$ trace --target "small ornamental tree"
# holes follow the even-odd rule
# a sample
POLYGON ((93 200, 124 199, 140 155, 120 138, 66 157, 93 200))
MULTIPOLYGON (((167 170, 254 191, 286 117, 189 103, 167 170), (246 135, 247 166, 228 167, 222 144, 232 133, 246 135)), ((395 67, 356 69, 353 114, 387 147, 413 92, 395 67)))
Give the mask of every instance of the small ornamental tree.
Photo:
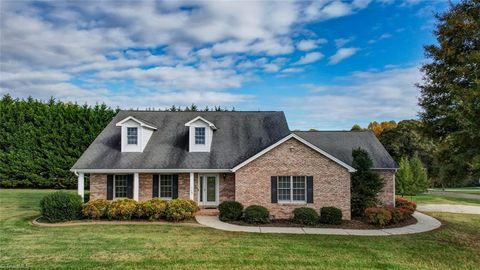
POLYGON ((359 217, 363 215, 365 209, 376 205, 378 201, 377 199, 377 195, 382 189, 384 185, 383 181, 378 174, 371 170, 373 163, 368 154, 365 150, 359 148, 352 151, 353 161, 353 167, 357 170, 352 174, 351 181, 351 199, 352 215, 355 217, 359 217))
POLYGON ((403 156, 400 161, 398 171, 396 172, 395 181, 395 187, 396 193, 402 196, 402 197, 405 195, 410 193, 412 184, 413 182, 413 177, 410 163, 407 157, 403 156))
POLYGON ((412 172, 413 184, 410 191, 410 195, 414 195, 425 192, 427 189, 429 185, 427 174, 427 172, 417 154, 412 159, 410 159, 410 165, 412 172))

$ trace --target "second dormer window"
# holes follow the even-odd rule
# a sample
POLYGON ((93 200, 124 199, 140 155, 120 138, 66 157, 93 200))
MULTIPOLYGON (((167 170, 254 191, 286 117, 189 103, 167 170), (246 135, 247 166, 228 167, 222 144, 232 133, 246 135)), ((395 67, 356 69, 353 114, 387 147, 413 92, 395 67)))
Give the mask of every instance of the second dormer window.
POLYGON ((203 127, 195 127, 195 144, 201 144, 201 145, 205 144, 205 128, 203 127))
POLYGON ((138 142, 138 128, 136 127, 127 127, 127 144, 135 144, 135 146, 138 142))

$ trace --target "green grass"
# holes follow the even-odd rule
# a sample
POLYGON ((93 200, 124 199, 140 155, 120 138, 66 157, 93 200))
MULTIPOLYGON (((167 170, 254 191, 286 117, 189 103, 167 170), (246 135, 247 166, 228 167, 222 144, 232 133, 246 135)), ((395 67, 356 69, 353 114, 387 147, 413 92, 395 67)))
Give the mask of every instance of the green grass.
POLYGON ((141 269, 337 269, 476 269, 480 263, 480 216, 470 215, 433 213, 433 215, 446 223, 440 230, 414 235, 379 237, 260 234, 225 232, 208 228, 177 225, 97 225, 51 228, 34 226, 29 223, 32 218, 38 215, 38 201, 49 191, 41 190, 0 190, 0 268, 19 267, 37 268, 108 269, 136 268, 141 269))
POLYGON ((444 192, 461 193, 472 194, 476 194, 480 195, 480 187, 463 187, 461 188, 448 188, 444 189, 438 188, 430 189, 433 191, 440 192, 444 192))
POLYGON ((408 199, 417 202, 415 203, 436 204, 457 204, 472 205, 476 205, 480 206, 480 199, 472 198, 466 198, 450 196, 445 196, 433 194, 421 194, 423 195, 411 196, 406 196, 404 197, 408 199))

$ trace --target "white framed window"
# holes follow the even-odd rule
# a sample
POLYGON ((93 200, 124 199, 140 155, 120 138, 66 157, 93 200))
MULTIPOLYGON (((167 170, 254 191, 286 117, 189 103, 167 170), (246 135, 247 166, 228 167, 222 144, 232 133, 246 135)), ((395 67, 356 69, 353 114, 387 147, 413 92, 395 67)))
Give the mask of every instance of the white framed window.
POLYGON ((160 175, 159 192, 160 198, 165 199, 172 199, 173 195, 173 175, 160 175))
POLYGON ((127 144, 137 144, 138 142, 138 128, 136 127, 127 127, 127 144))
POLYGON ((195 144, 205 144, 205 127, 195 127, 195 144))
POLYGON ((306 203, 306 176, 277 176, 277 196, 278 202, 283 203, 306 203))
POLYGON ((128 183, 127 185, 128 179, 127 181, 128 177, 127 175, 114 175, 114 187, 113 185, 114 191, 114 198, 127 198, 127 189, 128 183))

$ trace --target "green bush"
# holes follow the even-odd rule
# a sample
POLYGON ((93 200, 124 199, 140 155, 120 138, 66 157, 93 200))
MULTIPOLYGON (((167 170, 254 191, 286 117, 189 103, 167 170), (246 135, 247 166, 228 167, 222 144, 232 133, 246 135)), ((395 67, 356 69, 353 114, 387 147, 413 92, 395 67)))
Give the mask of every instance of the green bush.
POLYGON ((395 208, 388 208, 392 215, 391 224, 395 224, 406 220, 410 218, 411 217, 411 213, 410 210, 402 207, 397 207, 395 208))
POLYGON ((191 200, 181 199, 173 199, 167 203, 167 206, 165 212, 165 216, 167 220, 176 222, 191 218, 194 216, 195 212, 199 210, 198 206, 195 202, 191 200))
POLYGON ((342 223, 342 212, 340 209, 333 207, 322 207, 320 210, 320 222, 326 224, 331 224, 338 225, 342 223))
POLYGON ((241 218, 242 212, 244 207, 243 206, 240 202, 234 201, 225 201, 220 204, 218 208, 220 213, 219 214, 219 219, 223 221, 233 221, 237 220, 241 218))
POLYGON ((142 215, 139 215, 139 212, 137 212, 137 217, 141 218, 145 218, 151 220, 158 220, 165 217, 165 214, 168 202, 159 198, 154 198, 152 199, 144 202, 140 204, 138 208, 141 209, 142 215))
POLYGON ((104 199, 97 199, 89 201, 83 205, 82 210, 83 216, 90 219, 98 219, 103 218, 106 216, 106 212, 109 205, 108 201, 104 199))
POLYGON ((308 225, 313 225, 317 223, 319 219, 319 215, 317 213, 314 209, 305 207, 300 207, 302 208, 297 208, 293 211, 294 217, 293 219, 296 223, 308 225))
POLYGON ((50 222, 57 222, 73 220, 81 218, 82 204, 82 198, 78 195, 72 193, 68 193, 63 191, 58 191, 49 194, 42 198, 41 202, 40 200, 41 215, 50 222))
POLYGON ((376 207, 370 207, 372 208, 367 208, 365 211, 365 217, 367 222, 371 224, 377 225, 384 226, 390 223, 392 219, 392 214, 390 210, 386 208, 376 207))
POLYGON ((126 220, 130 220, 132 217, 136 212, 137 207, 137 203, 135 200, 131 199, 118 199, 120 200, 115 200, 111 202, 110 206, 107 209, 107 216, 109 219, 126 220))
POLYGON ((264 224, 269 222, 269 211, 264 207, 257 205, 251 205, 246 208, 244 212, 244 218, 245 222, 253 224, 264 224))

